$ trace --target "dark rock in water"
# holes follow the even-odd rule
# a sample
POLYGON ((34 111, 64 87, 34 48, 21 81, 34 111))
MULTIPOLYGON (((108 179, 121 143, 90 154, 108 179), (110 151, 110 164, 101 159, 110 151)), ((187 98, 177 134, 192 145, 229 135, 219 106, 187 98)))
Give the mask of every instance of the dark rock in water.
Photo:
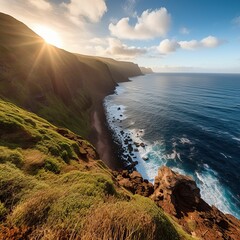
POLYGON ((138 152, 140 151, 136 148, 135 150, 134 148, 134 152, 138 152))
POLYGON ((142 157, 143 160, 146 161, 150 158, 147 157, 142 157))
POLYGON ((140 143, 140 146, 144 148, 145 146, 145 144, 144 143, 140 143))
POLYGON ((121 110, 121 108, 119 106, 117 110, 121 110))
POLYGON ((134 142, 135 146, 138 147, 141 145, 137 142, 134 142))
POLYGON ((120 132, 121 135, 124 135, 124 131, 122 129, 120 132))
POLYGON ((132 152, 133 150, 133 148, 131 144, 128 144, 128 148, 129 152, 132 152))
POLYGON ((130 155, 133 156, 134 156, 134 153, 131 152, 130 155))
POLYGON ((133 161, 130 155, 127 156, 127 161, 131 163, 133 162, 133 161))

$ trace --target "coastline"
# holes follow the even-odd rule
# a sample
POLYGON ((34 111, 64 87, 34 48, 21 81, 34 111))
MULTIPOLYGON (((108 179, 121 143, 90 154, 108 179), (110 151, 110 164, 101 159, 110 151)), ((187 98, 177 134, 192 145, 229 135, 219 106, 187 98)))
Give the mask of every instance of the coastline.
POLYGON ((115 142, 114 141, 111 130, 110 129, 107 122, 105 110, 103 104, 104 99, 103 99, 97 103, 94 108, 91 114, 91 125, 92 129, 90 137, 90 140, 96 148, 98 152, 100 157, 103 161, 110 169, 115 170, 123 170, 124 168, 124 162, 120 160, 119 153, 121 146, 120 146, 115 142))

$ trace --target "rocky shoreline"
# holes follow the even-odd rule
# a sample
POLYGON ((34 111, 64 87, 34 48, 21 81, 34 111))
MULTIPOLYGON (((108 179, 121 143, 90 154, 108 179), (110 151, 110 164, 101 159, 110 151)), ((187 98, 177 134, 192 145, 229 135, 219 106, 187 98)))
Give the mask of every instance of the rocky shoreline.
MULTIPOLYGON (((229 214, 224 214, 214 206, 208 205, 201 197, 200 190, 197 186, 195 181, 191 177, 182 175, 174 172, 169 168, 164 166, 160 168, 153 184, 143 177, 136 169, 137 162, 134 157, 136 152, 138 152, 138 148, 145 147, 145 143, 141 142, 134 142, 130 135, 121 130, 120 137, 124 137, 124 146, 119 142, 114 135, 107 121, 104 107, 101 103, 96 112, 98 120, 96 120, 96 114, 92 119, 93 126, 95 130, 95 136, 103 147, 96 146, 100 156, 104 161, 113 171, 114 179, 118 182, 119 186, 123 187, 132 193, 142 195, 151 199, 177 222, 182 226, 185 231, 195 237, 208 240, 219 239, 231 239, 236 240, 240 239, 240 220, 229 214), (128 154, 125 153, 127 149, 128 154)), ((120 123, 121 119, 113 119, 120 123)), ((147 158, 142 160, 148 160, 147 158)))
POLYGON ((194 237, 205 240, 226 239, 236 240, 240 239, 240 220, 229 214, 224 214, 214 206, 208 205, 201 197, 200 190, 197 186, 195 181, 191 177, 179 174, 173 171, 169 168, 163 165, 159 170, 155 180, 154 185, 147 180, 142 178, 141 174, 136 171, 130 172, 126 170, 119 172, 113 172, 114 177, 118 180, 118 184, 134 194, 138 194, 150 198, 161 208, 174 219, 177 223, 181 225, 185 231, 194 237))

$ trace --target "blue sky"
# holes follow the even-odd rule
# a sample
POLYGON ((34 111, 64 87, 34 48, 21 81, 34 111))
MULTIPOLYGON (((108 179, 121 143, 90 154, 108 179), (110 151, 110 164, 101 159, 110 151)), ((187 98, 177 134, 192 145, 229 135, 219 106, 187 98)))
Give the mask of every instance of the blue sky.
POLYGON ((69 51, 92 55, 97 55, 135 62, 142 66, 151 67, 156 71, 222 72, 240 72, 240 0, 234 0, 119 0, 0 0, 0 11, 9 14, 23 22, 51 43, 69 51))

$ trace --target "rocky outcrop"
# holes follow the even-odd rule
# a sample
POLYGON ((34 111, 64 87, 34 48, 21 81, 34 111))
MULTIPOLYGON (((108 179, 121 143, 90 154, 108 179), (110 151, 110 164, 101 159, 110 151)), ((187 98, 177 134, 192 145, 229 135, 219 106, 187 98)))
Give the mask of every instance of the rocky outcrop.
POLYGON ((178 223, 183 226, 184 230, 193 235, 205 240, 214 239, 233 239, 235 240, 240 239, 240 221, 234 217, 228 214, 224 214, 215 207, 214 206, 210 206, 201 198, 200 191, 195 182, 191 177, 186 176, 176 173, 167 167, 163 166, 158 170, 158 175, 155 179, 154 188, 154 192, 150 198, 156 202, 156 204, 166 212, 175 218, 178 223))
POLYGON ((120 186, 124 187, 125 188, 134 194, 138 194, 143 196, 148 197, 153 194, 154 188, 153 189, 153 184, 151 183, 147 180, 142 178, 141 174, 139 172, 135 171, 134 170, 131 174, 129 171, 125 170, 121 172, 115 172, 113 173, 117 180, 120 186))
POLYGON ((96 150, 90 143, 85 140, 80 136, 73 133, 67 129, 61 128, 56 128, 56 132, 57 132, 61 135, 69 139, 74 141, 78 144, 78 148, 75 149, 79 157, 84 160, 90 160, 88 159, 97 160, 99 159, 99 155, 96 150))

